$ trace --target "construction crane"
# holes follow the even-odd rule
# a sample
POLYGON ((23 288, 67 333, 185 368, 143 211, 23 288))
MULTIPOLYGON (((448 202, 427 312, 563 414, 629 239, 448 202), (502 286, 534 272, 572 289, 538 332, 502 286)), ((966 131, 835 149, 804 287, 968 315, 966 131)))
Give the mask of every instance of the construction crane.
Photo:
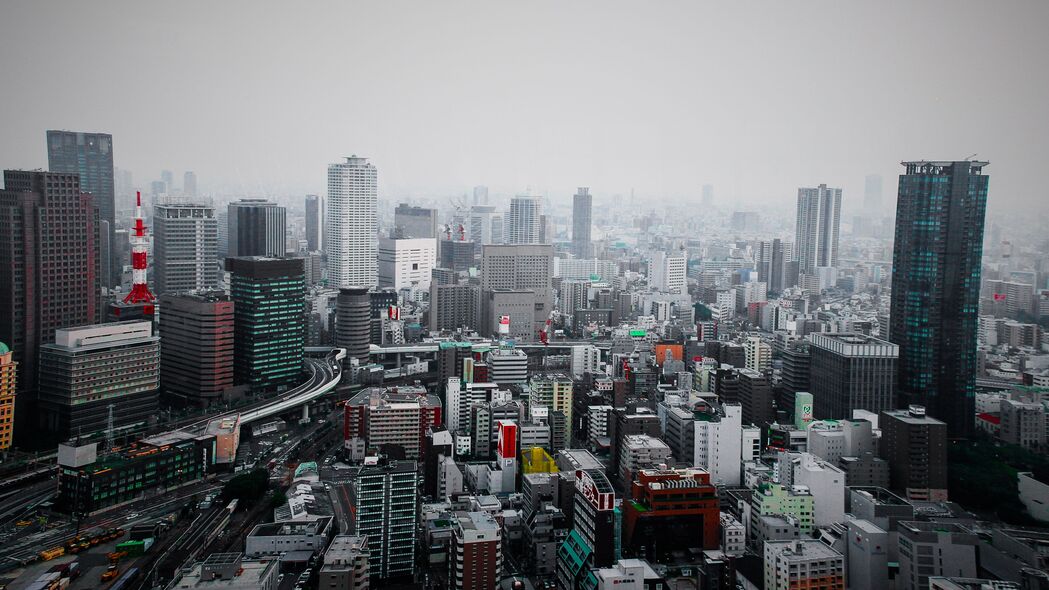
POLYGON ((459 241, 465 241, 465 214, 468 209, 468 207, 465 195, 457 198, 449 198, 449 203, 452 205, 453 211, 451 222, 445 226, 445 232, 448 240, 452 240, 452 232, 456 230, 459 234, 459 241))
POLYGON ((455 227, 451 224, 446 224, 441 227, 441 231, 445 234, 447 240, 451 242, 453 230, 458 234, 458 241, 462 242, 466 241, 465 229, 464 224, 460 223, 455 227))

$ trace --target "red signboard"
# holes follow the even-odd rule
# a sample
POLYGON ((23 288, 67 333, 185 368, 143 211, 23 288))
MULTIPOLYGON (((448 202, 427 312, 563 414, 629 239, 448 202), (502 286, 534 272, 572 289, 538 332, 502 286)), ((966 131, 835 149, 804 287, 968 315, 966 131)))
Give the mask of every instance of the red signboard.
POLYGON ((500 419, 498 427, 498 451, 499 457, 504 459, 517 457, 517 426, 515 422, 500 419))
POLYGON ((615 495, 611 492, 600 492, 590 474, 583 470, 577 470, 576 474, 577 478, 576 483, 576 487, 579 492, 599 510, 605 511, 614 509, 615 505, 615 495))

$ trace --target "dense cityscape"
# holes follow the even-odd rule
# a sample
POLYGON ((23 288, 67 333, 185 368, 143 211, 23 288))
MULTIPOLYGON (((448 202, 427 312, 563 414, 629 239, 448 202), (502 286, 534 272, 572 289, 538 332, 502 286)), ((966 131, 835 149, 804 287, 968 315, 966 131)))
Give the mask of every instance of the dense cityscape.
POLYGON ((88 126, 7 137, 42 168, 0 167, 0 589, 529 590, 1049 590, 1049 239, 1042 210, 997 208, 994 156, 900 152, 895 161, 874 163, 846 187, 817 174, 801 186, 782 186, 774 203, 742 199, 738 188, 702 181, 681 197, 636 188, 502 189, 516 179, 478 179, 457 189, 399 190, 382 181, 389 163, 347 136, 343 152, 316 163, 318 194, 273 187, 253 191, 170 165, 153 173, 125 167, 121 134, 88 126))

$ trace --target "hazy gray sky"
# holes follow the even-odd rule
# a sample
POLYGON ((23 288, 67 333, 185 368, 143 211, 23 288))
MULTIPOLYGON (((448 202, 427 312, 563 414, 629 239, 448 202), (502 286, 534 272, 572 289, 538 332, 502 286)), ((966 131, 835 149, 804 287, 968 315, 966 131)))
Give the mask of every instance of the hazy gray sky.
POLYGON ((379 169, 382 195, 458 193, 477 183, 505 193, 531 186, 557 199, 586 184, 598 196, 635 189, 640 196, 698 196, 701 184, 714 184, 718 195, 748 202, 794 199, 797 186, 822 182, 843 187, 845 201, 861 200, 865 173, 886 174, 886 193, 893 194, 902 159, 962 159, 974 153, 990 161, 992 207, 1044 206, 1049 135, 1049 2, 722 1, 718 2, 407 2, 64 2, 0 1, 0 77, 2 88, 0 167, 46 167, 44 131, 51 128, 112 132, 118 167, 132 169, 140 186, 159 176, 160 169, 196 170, 203 188, 324 193, 327 164, 353 152, 371 158, 379 169))

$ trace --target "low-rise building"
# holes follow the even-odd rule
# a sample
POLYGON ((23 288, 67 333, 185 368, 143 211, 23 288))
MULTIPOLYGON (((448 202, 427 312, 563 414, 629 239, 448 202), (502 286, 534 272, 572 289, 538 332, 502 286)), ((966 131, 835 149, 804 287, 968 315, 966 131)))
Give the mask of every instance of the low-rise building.
POLYGON ((1018 482, 1019 498, 1032 518, 1044 523, 1049 523, 1049 483, 1036 477, 1033 472, 1020 472, 1018 476, 1018 482))
POLYGON ((798 521, 800 534, 804 536, 810 535, 814 526, 814 499, 810 491, 805 486, 785 486, 781 484, 764 483, 759 485, 751 497, 751 521, 749 541, 753 543, 759 536, 757 528, 756 517, 764 515, 793 516, 798 521))
POLYGON ((807 539, 792 541, 769 541, 764 544, 764 590, 793 590, 799 588, 843 589, 845 581, 844 558, 841 554, 818 540, 807 539))
POLYGON ((487 590, 493 588, 499 578, 502 567, 502 534, 500 526, 490 514, 480 511, 459 511, 454 514, 449 579, 450 587, 456 590, 487 590))
POLYGON ((711 483, 709 472, 696 468, 682 469, 641 469, 631 485, 630 497, 623 501, 623 549, 628 549, 638 556, 644 556, 661 561, 673 552, 695 548, 706 549, 718 549, 720 542, 718 531, 720 516, 716 487, 711 483))
POLYGON ((5 451, 10 448, 13 439, 17 368, 18 363, 13 360, 13 354, 10 348, 0 341, 0 451, 5 451))
POLYGON ((847 545, 846 554, 850 590, 877 590, 890 587, 888 557, 891 543, 889 533, 871 522, 863 519, 848 520, 846 527, 847 531, 843 540, 847 545))
POLYGON ((330 590, 369 590, 369 574, 367 536, 337 535, 333 539, 331 544, 324 554, 324 562, 318 573, 318 587, 330 590))
POLYGON ((975 577, 977 573, 977 547, 980 541, 975 533, 961 525, 949 522, 931 522, 905 521, 898 524, 899 573, 897 577, 897 587, 901 590, 923 590, 929 586, 928 578, 935 576, 975 577))
POLYGON ((943 422, 926 415, 925 407, 913 405, 906 410, 883 411, 880 416, 880 425, 883 432, 879 447, 879 455, 889 463, 892 489, 905 494, 909 500, 947 500, 947 425, 943 422))
POLYGON ((298 522, 268 523, 256 525, 247 536, 245 542, 245 552, 247 556, 256 557, 271 555, 279 555, 284 552, 299 551, 321 552, 327 546, 331 531, 332 517, 325 517, 314 520, 298 522))
POLYGON ((808 453, 781 453, 779 461, 779 482, 791 486, 797 485, 806 487, 814 499, 814 511, 813 518, 815 526, 829 526, 835 523, 844 521, 845 505, 845 473, 839 468, 808 453))
POLYGON ((610 567, 591 570, 584 581, 585 587, 597 590, 657 590, 664 587, 665 581, 652 567, 647 560, 639 559, 620 559, 610 567))
POLYGON ((93 513, 107 507, 141 498, 145 496, 200 480, 214 462, 214 437, 206 435, 196 436, 179 430, 140 440, 117 452, 99 456, 96 443, 80 445, 68 444, 60 445, 58 452, 59 477, 56 509, 67 513, 85 515, 93 513))
POLYGON ((668 462, 671 456, 671 451, 669 446, 659 438, 652 436, 639 434, 626 436, 620 448, 620 476, 623 482, 631 482, 638 471, 642 469, 657 467, 668 462))
POLYGON ((425 449, 427 428, 440 426, 442 422, 442 408, 440 399, 420 386, 386 387, 366 388, 345 402, 344 441, 351 446, 356 439, 363 439, 369 448, 379 449, 386 445, 399 447, 404 451, 404 458, 411 460, 418 459, 425 449))
POLYGON ((244 559, 240 553, 217 553, 211 555, 202 562, 198 562, 187 571, 181 573, 178 580, 170 587, 177 590, 211 590, 278 590, 279 560, 275 558, 257 559, 244 559))
POLYGON ((1000 403, 999 415, 1000 419, 1000 439, 1007 443, 1021 446, 1030 449, 1039 450, 1045 445, 1047 438, 1047 423, 1045 406, 1040 403, 1029 403, 1011 399, 1002 399, 1000 403))
POLYGON ((746 540, 745 529, 743 525, 730 514, 723 512, 720 515, 721 551, 730 556, 740 556, 744 554, 746 540))

